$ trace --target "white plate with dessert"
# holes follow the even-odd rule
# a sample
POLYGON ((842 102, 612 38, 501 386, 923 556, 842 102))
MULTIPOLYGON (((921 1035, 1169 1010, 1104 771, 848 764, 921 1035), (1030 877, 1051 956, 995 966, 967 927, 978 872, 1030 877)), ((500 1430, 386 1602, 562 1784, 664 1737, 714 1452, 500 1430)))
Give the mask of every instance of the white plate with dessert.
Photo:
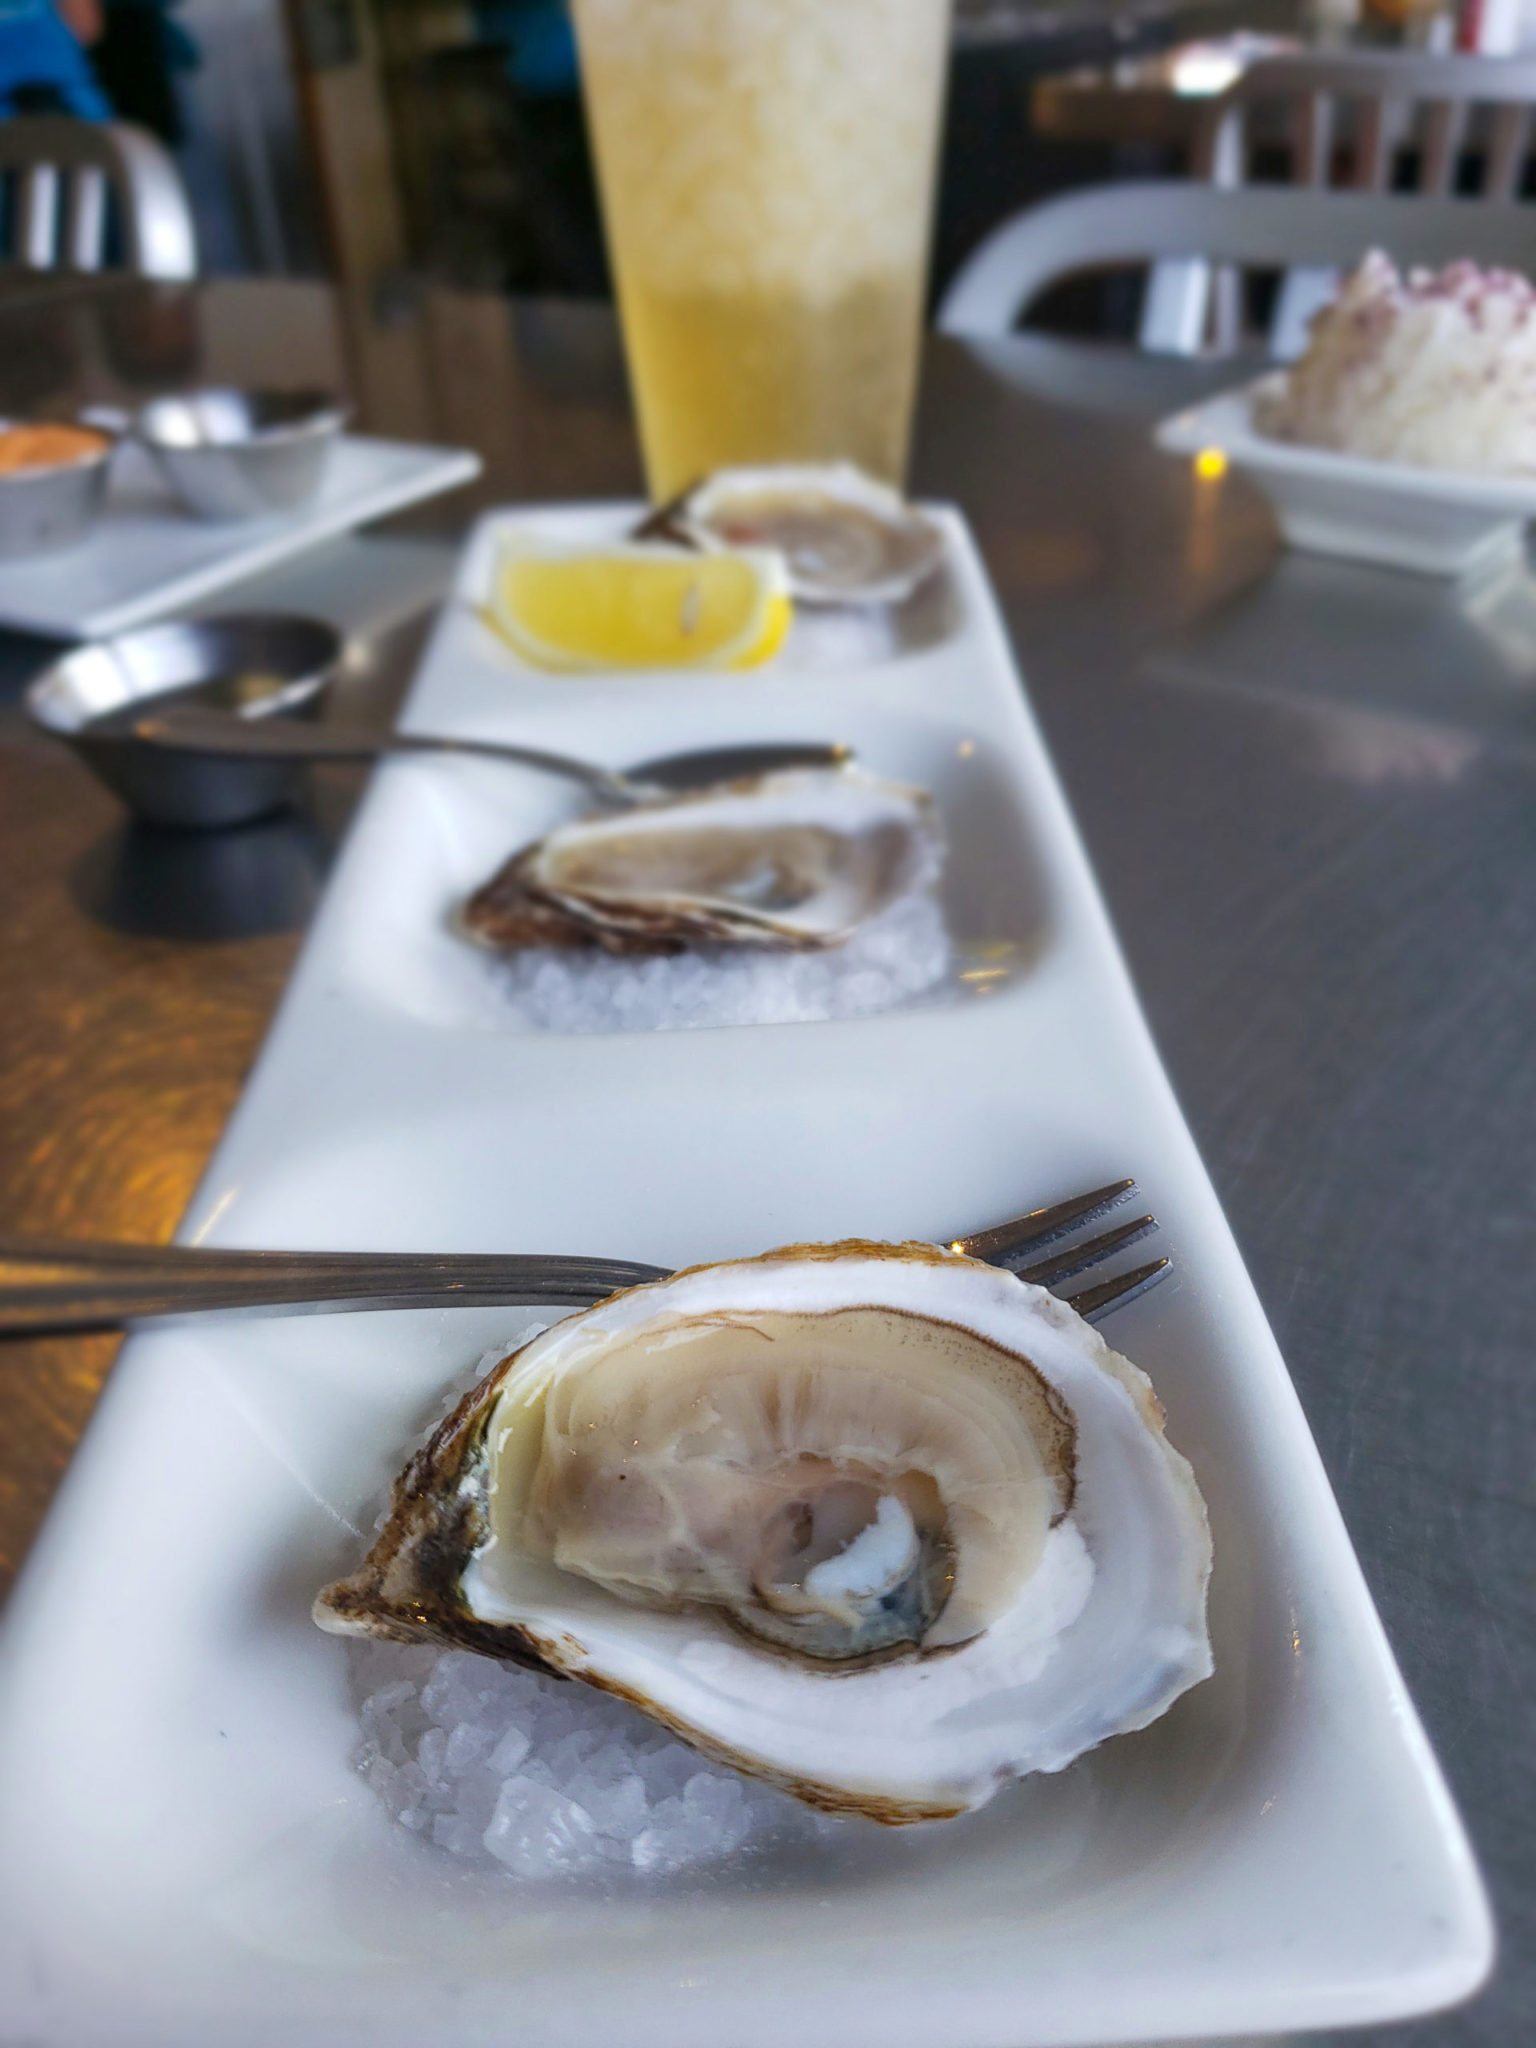
POLYGON ((1536 516, 1536 293, 1524 278, 1463 263, 1401 276, 1387 258, 1373 252, 1314 321, 1308 349, 1295 364, 1167 418, 1157 430, 1158 445, 1219 469, 1219 458, 1250 475, 1272 501, 1286 540, 1296 547, 1441 577, 1476 577, 1519 554, 1525 522, 1536 516))

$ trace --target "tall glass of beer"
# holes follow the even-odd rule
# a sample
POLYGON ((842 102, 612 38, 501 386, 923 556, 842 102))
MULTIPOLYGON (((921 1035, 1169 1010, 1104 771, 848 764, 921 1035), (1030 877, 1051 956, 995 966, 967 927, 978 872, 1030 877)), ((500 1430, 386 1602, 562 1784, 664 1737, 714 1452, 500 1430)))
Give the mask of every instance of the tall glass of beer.
POLYGON ((948 31, 949 0, 574 0, 583 81, 648 479, 659 500, 724 464, 849 459, 896 483, 904 473, 914 392, 948 31))

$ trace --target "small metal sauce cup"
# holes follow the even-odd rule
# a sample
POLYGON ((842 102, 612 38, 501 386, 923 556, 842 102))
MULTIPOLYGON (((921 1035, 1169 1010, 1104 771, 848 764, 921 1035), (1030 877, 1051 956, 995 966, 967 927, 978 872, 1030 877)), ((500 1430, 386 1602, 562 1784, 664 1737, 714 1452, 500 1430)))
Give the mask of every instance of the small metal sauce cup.
POLYGON ((348 418, 348 409, 331 394, 313 391, 209 389, 152 400, 134 416, 129 431, 148 449, 188 509, 201 518, 218 521, 250 520, 301 506, 317 493, 328 453, 348 418))
POLYGON ((343 653, 341 637, 331 626, 312 618, 274 613, 168 622, 74 649, 33 682, 26 693, 27 712, 36 724, 72 746, 96 774, 138 817, 157 824, 207 829, 247 822, 293 802, 302 787, 303 763, 242 759, 159 746, 133 733, 135 718, 170 708, 174 693, 185 693, 202 708, 226 708, 232 717, 314 716, 322 689, 343 653))
MULTIPOLYGON (((101 450, 66 463, 0 473, 0 558, 22 557, 66 548, 84 538, 100 506, 114 443, 109 431, 92 425, 87 430, 102 438, 101 450)), ((0 419, 0 432, 22 423, 0 419)))

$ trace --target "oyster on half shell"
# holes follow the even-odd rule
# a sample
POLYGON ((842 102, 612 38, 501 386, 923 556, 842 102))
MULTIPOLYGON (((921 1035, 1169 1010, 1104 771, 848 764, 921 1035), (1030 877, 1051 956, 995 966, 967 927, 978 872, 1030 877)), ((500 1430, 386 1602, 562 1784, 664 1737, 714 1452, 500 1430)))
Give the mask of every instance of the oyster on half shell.
POLYGON ((940 528, 910 505, 899 492, 847 462, 824 465, 784 465, 720 470, 692 489, 668 515, 668 526, 706 546, 775 548, 786 557, 791 594, 810 605, 902 603, 938 566, 944 549, 940 528))
POLYGON ((1167 1442, 1149 1381, 1061 1302, 1003 1271, 929 1246, 848 1242, 692 1269, 572 1315, 499 1363, 409 1463, 375 1547, 357 1571, 320 1592, 314 1618, 330 1631, 439 1642, 549 1669, 626 1698, 706 1753, 822 1807, 899 1823, 949 1816, 983 1804, 1010 1777, 1059 1769, 1109 1735, 1144 1726, 1212 1668, 1204 1612, 1211 1551, 1203 1503, 1187 1463, 1167 1442))
POLYGON ((464 904, 458 921, 467 935, 496 949, 535 944, 599 945, 614 953, 671 951, 702 942, 810 951, 839 945, 890 903, 936 879, 944 856, 940 828, 926 793, 843 767, 782 771, 624 811, 573 820, 516 854, 464 904))

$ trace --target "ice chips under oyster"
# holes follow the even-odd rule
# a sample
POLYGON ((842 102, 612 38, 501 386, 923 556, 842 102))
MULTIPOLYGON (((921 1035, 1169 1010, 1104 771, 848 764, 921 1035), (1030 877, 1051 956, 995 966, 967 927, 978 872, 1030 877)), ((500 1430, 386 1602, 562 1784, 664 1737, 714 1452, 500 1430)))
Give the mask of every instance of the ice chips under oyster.
POLYGON ((369 1558, 317 1597, 315 1619, 334 1632, 440 1642, 568 1675, 632 1702, 703 1752, 822 1807, 900 1824, 978 1808, 1009 1778, 1059 1768, 1107 1737, 1146 1725, 1212 1669, 1204 1611, 1211 1550, 1204 1505, 1188 1464, 1168 1442, 1151 1383, 1062 1302, 998 1269, 929 1245, 803 1245, 629 1290, 557 1324, 496 1365, 409 1463, 369 1558))

